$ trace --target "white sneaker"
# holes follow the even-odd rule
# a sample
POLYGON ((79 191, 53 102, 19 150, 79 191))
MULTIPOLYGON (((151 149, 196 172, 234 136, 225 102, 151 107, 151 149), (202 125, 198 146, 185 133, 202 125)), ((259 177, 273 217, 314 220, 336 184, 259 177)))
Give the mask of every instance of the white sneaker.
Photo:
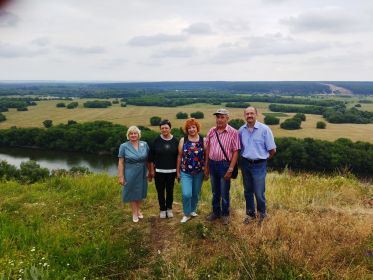
POLYGON ((191 217, 187 216, 183 216, 183 217, 180 222, 183 223, 185 223, 191 219, 191 217))
POLYGON ((166 218, 166 211, 160 211, 160 218, 162 219, 166 218))
POLYGON ((138 217, 139 219, 143 219, 144 217, 142 213, 140 211, 138 217))
POLYGON ((133 215, 133 222, 135 223, 139 222, 139 217, 135 215, 133 215))
POLYGON ((172 210, 173 209, 168 209, 167 212, 167 217, 169 218, 173 218, 174 216, 172 210))
POLYGON ((199 215, 195 212, 191 212, 191 216, 193 217, 197 217, 199 215))

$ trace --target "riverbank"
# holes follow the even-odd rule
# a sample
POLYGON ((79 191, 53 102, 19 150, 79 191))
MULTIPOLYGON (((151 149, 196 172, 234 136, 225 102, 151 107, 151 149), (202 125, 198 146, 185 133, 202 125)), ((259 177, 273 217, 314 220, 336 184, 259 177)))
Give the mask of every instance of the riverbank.
POLYGON ((138 224, 132 223, 129 206, 123 207, 120 198, 120 188, 115 178, 104 175, 67 176, 55 177, 30 185, 22 185, 13 181, 0 181, 0 218, 1 228, 0 271, 4 271, 3 279, 26 279, 25 274, 35 273, 42 279, 91 279, 98 277, 105 279, 323 279, 370 279, 373 275, 373 184, 360 182, 352 177, 328 177, 303 173, 296 175, 288 173, 279 174, 271 172, 267 180, 267 192, 269 219, 260 226, 256 223, 243 226, 244 210, 244 201, 240 179, 233 181, 231 190, 232 204, 232 220, 230 226, 223 226, 220 222, 208 223, 203 220, 210 210, 210 183, 204 182, 198 217, 183 225, 179 223, 182 214, 180 186, 175 185, 175 219, 159 220, 155 188, 152 182, 149 187, 149 193, 144 205, 145 219, 138 224))

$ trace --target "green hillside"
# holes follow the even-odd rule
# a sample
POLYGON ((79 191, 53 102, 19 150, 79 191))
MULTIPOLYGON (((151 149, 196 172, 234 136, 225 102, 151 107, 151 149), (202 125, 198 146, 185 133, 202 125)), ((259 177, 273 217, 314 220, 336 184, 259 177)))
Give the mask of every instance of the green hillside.
POLYGON ((243 226, 244 202, 241 180, 234 180, 231 190, 232 204, 232 220, 230 226, 224 226, 219 222, 209 223, 204 220, 210 209, 210 187, 208 181, 204 184, 198 217, 183 225, 178 222, 182 216, 180 185, 175 185, 175 219, 159 220, 155 186, 150 184, 148 197, 145 202, 143 212, 146 218, 137 224, 132 223, 129 205, 123 206, 120 199, 120 187, 114 178, 104 175, 64 176, 55 177, 30 185, 22 185, 14 181, 0 181, 0 279, 373 279, 373 184, 361 182, 351 176, 327 176, 285 173, 269 173, 267 180, 268 220, 261 225, 253 224, 243 226))

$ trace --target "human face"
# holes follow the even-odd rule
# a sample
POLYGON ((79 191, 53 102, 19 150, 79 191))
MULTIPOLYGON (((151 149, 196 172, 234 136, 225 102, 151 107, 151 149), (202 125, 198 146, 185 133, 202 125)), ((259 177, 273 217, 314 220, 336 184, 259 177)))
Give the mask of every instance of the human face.
POLYGON ((255 108, 249 107, 247 108, 246 108, 244 112, 244 116, 246 120, 249 125, 254 125, 256 121, 257 114, 255 108))
POLYGON ((169 125, 165 124, 163 125, 162 126, 161 124, 160 129, 162 136, 166 137, 166 138, 170 136, 171 129, 170 129, 169 125))
POLYGON ((193 125, 189 126, 187 131, 189 136, 195 136, 198 132, 197 127, 196 125, 193 125))
POLYGON ((139 134, 137 132, 133 131, 132 130, 129 134, 129 140, 133 142, 138 141, 139 137, 139 134))
POLYGON ((217 128, 221 128, 223 129, 227 126, 229 118, 228 115, 217 114, 216 117, 216 124, 217 128))

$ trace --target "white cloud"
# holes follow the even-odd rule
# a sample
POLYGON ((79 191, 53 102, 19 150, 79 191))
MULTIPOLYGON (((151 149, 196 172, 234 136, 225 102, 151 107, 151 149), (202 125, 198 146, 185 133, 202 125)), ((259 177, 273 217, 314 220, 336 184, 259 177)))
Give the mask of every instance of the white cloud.
POLYGON ((301 55, 325 49, 330 47, 329 44, 320 42, 310 42, 298 39, 298 40, 291 37, 286 37, 278 33, 276 34, 268 34, 270 35, 251 37, 245 38, 240 42, 220 45, 216 54, 212 56, 211 61, 213 63, 233 63, 240 62, 251 59, 252 57, 259 56, 265 56, 272 55, 270 56, 291 55, 301 55))
POLYGON ((102 54, 106 52, 106 49, 100 46, 81 47, 75 46, 69 46, 65 45, 63 46, 59 46, 56 48, 64 52, 75 55, 81 55, 98 54, 102 54))
POLYGON ((325 7, 327 8, 316 9, 309 11, 304 12, 296 16, 292 16, 281 20, 280 23, 284 24, 289 26, 292 31, 297 32, 322 32, 335 33, 356 32, 363 31, 367 29, 373 27, 371 23, 365 21, 364 16, 358 15, 352 11, 348 11, 342 8, 338 7, 325 7))
POLYGON ((185 58, 193 56, 195 53, 196 55, 196 51, 194 48, 188 47, 182 47, 178 48, 174 48, 162 50, 159 51, 154 53, 152 56, 154 58, 185 58))
POLYGON ((212 28, 211 27, 208 23, 202 22, 198 22, 192 24, 188 27, 183 30, 183 32, 195 35, 209 35, 213 34, 212 28))
POLYGON ((18 16, 12 13, 8 12, 4 10, 0 10, 0 27, 12 27, 17 25, 20 20, 18 16))
POLYGON ((285 0, 206 0, 202 1, 196 0, 183 1, 165 0, 152 1, 146 0, 120 0, 106 1, 104 6, 100 0, 82 1, 70 0, 58 1, 37 0, 33 1, 14 1, 0 17, 0 79, 43 79, 66 80, 70 79, 93 80, 109 79, 114 80, 220 80, 267 80, 332 79, 350 76, 350 79, 372 79, 373 59, 373 2, 368 0, 319 0, 307 1, 285 0), (350 61, 361 61, 362 68, 350 61))
POLYGON ((132 46, 141 46, 143 47, 152 46, 173 42, 180 42, 185 40, 185 37, 181 35, 175 35, 159 34, 155 34, 157 35, 147 36, 136 36, 132 38, 128 41, 128 44, 132 46))
POLYGON ((39 48, 27 46, 10 44, 11 43, 4 43, 0 42, 0 58, 12 58, 27 57, 31 57, 46 54, 49 52, 46 48, 39 48))

